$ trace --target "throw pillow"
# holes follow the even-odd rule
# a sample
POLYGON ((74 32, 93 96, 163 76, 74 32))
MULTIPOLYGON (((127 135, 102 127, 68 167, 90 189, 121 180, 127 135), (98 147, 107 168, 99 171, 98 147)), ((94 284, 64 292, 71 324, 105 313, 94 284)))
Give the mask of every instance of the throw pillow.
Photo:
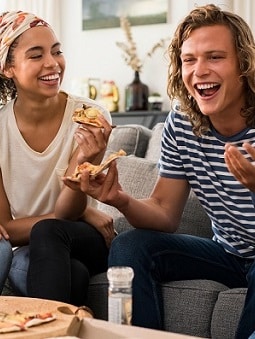
POLYGON ((146 127, 139 125, 131 124, 129 125, 120 125, 115 128, 112 132, 109 140, 105 157, 109 155, 112 152, 117 152, 121 147, 128 155, 132 154, 138 157, 144 157, 150 137, 151 137, 152 131, 146 127))

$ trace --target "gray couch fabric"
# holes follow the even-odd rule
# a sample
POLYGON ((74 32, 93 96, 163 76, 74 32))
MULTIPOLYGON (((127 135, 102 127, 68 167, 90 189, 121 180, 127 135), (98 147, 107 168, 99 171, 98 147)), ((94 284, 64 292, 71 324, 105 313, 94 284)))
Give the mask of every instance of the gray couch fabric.
MULTIPOLYGON (((204 338, 223 339, 233 339, 235 331, 242 309, 247 289, 230 289, 226 286, 213 281, 203 280, 193 280, 191 281, 175 281, 162 284, 164 300, 165 319, 165 330, 204 338)), ((163 123, 159 123, 151 130, 139 125, 128 125, 118 126, 114 129, 110 138, 106 154, 123 149, 127 152, 128 156, 118 159, 117 164, 119 172, 119 180, 124 189, 135 197, 139 198, 148 197, 153 188, 158 176, 157 162, 160 155, 160 145, 163 123)), ((210 221, 192 191, 183 214, 181 224, 177 232, 206 237, 212 237, 210 221)), ((89 306, 94 312, 96 318, 107 320, 108 306, 108 283, 105 272, 91 278, 89 290, 89 306)), ((132 227, 117 210, 102 203, 98 203, 98 208, 113 216, 115 229, 120 232, 132 227)), ((7 284, 2 294, 14 294, 7 284)))

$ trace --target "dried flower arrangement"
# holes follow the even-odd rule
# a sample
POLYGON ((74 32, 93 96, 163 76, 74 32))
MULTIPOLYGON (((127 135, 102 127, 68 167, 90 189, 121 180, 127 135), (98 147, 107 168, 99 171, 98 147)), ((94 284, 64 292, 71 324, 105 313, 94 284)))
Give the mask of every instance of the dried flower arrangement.
POLYGON ((125 42, 116 42, 116 45, 124 52, 123 56, 124 60, 129 67, 130 65, 132 69, 139 72, 141 71, 145 61, 147 57, 151 57, 158 48, 162 48, 165 46, 165 42, 169 39, 168 38, 162 39, 155 44, 153 46, 149 52, 146 55, 143 61, 138 57, 136 43, 134 42, 131 30, 131 25, 129 21, 126 17, 121 17, 120 20, 120 26, 123 30, 125 34, 127 40, 126 44, 125 42))

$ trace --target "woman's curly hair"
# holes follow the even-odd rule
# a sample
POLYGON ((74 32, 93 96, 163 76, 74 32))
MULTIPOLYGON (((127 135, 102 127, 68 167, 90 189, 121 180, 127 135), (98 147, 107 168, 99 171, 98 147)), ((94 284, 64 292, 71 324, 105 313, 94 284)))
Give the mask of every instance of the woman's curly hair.
MULTIPOLYGON (((17 91, 13 79, 9 78, 8 78, 2 74, 0 74, 0 108, 5 105, 6 105, 8 101, 15 98, 17 95, 17 91)), ((6 61, 6 65, 14 65, 14 54, 13 52, 16 47, 18 43, 19 37, 14 40, 9 49, 6 61)))
POLYGON ((193 126, 193 132, 198 136, 204 134, 209 130, 210 126, 209 118, 202 114, 196 102, 187 90, 182 79, 181 47, 183 43, 194 29, 200 28, 205 26, 222 25, 226 26, 231 30, 235 44, 236 53, 239 61, 239 65, 245 88, 245 105, 241 113, 246 119, 247 126, 251 127, 255 127, 255 44, 253 35, 247 23, 239 16, 230 12, 224 11, 214 4, 198 7, 191 11, 189 15, 178 25, 168 49, 169 57, 168 83, 167 90, 171 101, 178 100, 180 110, 187 114, 193 126))

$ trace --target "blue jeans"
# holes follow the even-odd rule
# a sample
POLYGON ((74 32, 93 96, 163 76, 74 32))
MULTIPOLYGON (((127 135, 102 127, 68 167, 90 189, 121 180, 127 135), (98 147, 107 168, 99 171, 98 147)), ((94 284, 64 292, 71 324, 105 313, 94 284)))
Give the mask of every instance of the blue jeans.
POLYGON ((23 247, 16 248, 13 252, 13 258, 12 263, 9 274, 9 279, 10 283, 14 290, 16 295, 23 296, 28 296, 27 291, 27 274, 29 263, 29 246, 21 246, 23 247))
POLYGON ((163 329, 164 325, 163 302, 160 282, 179 280, 202 279, 213 280, 224 284, 230 288, 241 287, 248 287, 247 295, 243 311, 236 336, 237 339, 247 339, 251 333, 255 330, 255 323, 254 319, 255 309, 255 267, 254 260, 244 259, 237 257, 226 252, 221 245, 210 239, 181 234, 171 234, 154 231, 133 229, 120 234, 114 239, 110 251, 108 263, 109 267, 114 266, 129 266, 133 268, 135 274, 133 284, 133 309, 132 324, 138 326, 157 329, 163 329))
POLYGON ((5 240, 3 237, 0 241, 0 294, 1 294, 4 284, 8 275, 12 260, 12 247, 8 240, 5 240))

